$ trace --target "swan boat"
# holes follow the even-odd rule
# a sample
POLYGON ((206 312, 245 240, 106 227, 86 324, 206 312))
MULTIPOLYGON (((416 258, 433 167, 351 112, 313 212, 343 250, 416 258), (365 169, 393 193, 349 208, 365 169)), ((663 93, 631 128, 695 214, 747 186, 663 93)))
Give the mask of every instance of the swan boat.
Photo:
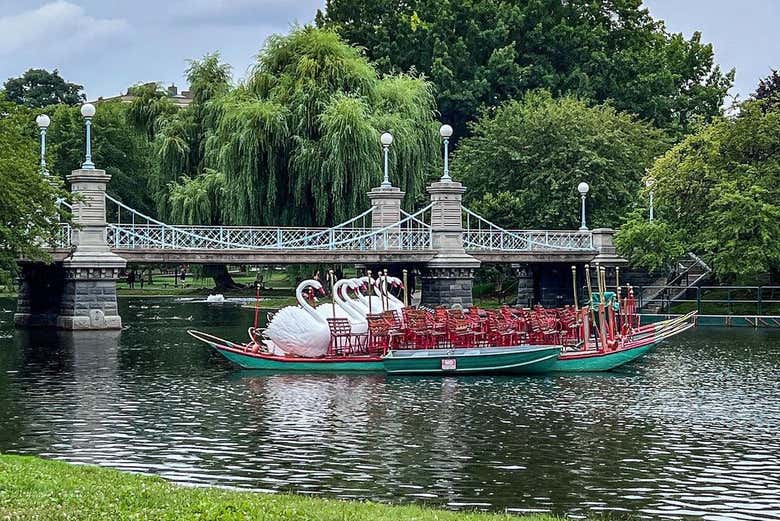
POLYGON ((391 350, 385 355, 328 356, 316 357, 281 356, 259 351, 252 344, 237 344, 204 332, 189 330, 191 336, 209 345, 227 359, 244 369, 299 372, 386 372, 390 374, 445 374, 533 373, 550 371, 560 354, 561 346, 528 346, 438 349, 405 349, 391 350))
POLYGON ((303 298, 306 287, 322 290, 322 285, 316 280, 303 281, 295 291, 300 306, 289 306, 276 314, 265 329, 249 328, 250 342, 239 344, 200 331, 187 331, 191 336, 209 345, 228 360, 245 369, 310 372, 345 372, 384 371, 391 374, 451 374, 580 372, 607 371, 641 358, 661 342, 692 327, 692 314, 658 323, 640 326, 632 295, 623 300, 608 292, 593 293, 589 304, 580 309, 502 309, 500 313, 472 309, 465 313, 455 310, 430 310, 407 308, 399 301, 393 302, 383 290, 370 280, 344 279, 333 285, 333 302, 314 308, 303 298), (371 295, 377 297, 383 313, 395 316, 392 320, 372 313, 371 295), (369 299, 360 292, 368 288, 369 299), (347 339, 346 345, 338 343, 347 339))
POLYGON ((187 331, 192 337, 209 345, 229 361, 245 369, 293 372, 380 372, 385 371, 381 355, 369 355, 306 357, 283 355, 260 351, 255 343, 237 344, 210 334, 193 330, 187 331))
POLYGON ((590 348, 578 351, 562 351, 558 358, 544 372, 597 372, 608 371, 637 360, 652 351, 658 344, 671 337, 687 330, 695 325, 691 322, 680 322, 679 324, 648 334, 633 338, 612 349, 600 349, 590 348))

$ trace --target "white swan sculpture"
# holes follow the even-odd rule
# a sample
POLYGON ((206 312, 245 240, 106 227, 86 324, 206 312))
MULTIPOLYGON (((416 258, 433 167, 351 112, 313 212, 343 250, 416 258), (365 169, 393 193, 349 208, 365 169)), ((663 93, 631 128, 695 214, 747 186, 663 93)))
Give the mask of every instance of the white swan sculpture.
POLYGON ((364 297, 361 292, 366 286, 362 283, 360 279, 354 278, 356 279, 348 279, 345 285, 344 294, 345 296, 344 303, 356 312, 362 319, 366 319, 367 314, 369 313, 368 306, 360 299, 364 297), (355 298, 350 298, 346 292, 347 288, 353 290, 355 294, 355 298))
POLYGON ((350 298, 348 294, 346 293, 348 289, 358 290, 361 285, 353 279, 343 279, 343 284, 337 288, 337 294, 339 303, 347 312, 350 316, 350 322, 352 326, 352 334, 363 333, 368 332, 368 324, 366 314, 358 304, 358 302, 350 298))
MULTIPOLYGON (((388 299, 396 305, 398 310, 407 306, 401 300, 388 291, 387 295, 388 299)), ((389 276, 388 279, 394 287, 400 287, 407 291, 402 281, 398 278, 393 276, 389 276)))
POLYGON ((274 344, 268 346, 271 351, 275 353, 274 346, 288 353, 303 357, 320 357, 326 355, 330 340, 330 331, 326 319, 319 315, 315 310, 303 297, 303 290, 310 286, 318 290, 322 290, 321 282, 314 280, 306 280, 299 284, 296 290, 296 296, 299 306, 288 306, 278 311, 265 330, 265 335, 274 344))
POLYGON ((384 312, 383 300, 379 291, 375 286, 373 287, 370 286, 369 277, 364 276, 356 279, 360 284, 360 288, 356 293, 359 301, 365 308, 365 312, 373 314, 384 312), (374 292, 370 299, 361 292, 365 288, 369 292, 374 292))
MULTIPOLYGON (((401 316, 400 310, 405 307, 403 303, 393 295, 391 293, 387 287, 383 284, 384 280, 380 278, 375 281, 376 292, 383 300, 383 304, 387 310, 399 311, 398 315, 401 316)), ((386 276, 387 282, 394 286, 402 285, 400 279, 390 276, 386 276)))
POLYGON ((352 333, 365 333, 368 329, 368 324, 365 314, 362 310, 356 309, 351 305, 351 299, 344 297, 343 292, 347 286, 352 287, 352 279, 341 279, 335 283, 333 287, 334 293, 335 307, 333 303, 319 305, 316 309, 316 312, 325 319, 333 318, 334 314, 334 306, 337 318, 345 318, 349 320, 352 329, 352 333))

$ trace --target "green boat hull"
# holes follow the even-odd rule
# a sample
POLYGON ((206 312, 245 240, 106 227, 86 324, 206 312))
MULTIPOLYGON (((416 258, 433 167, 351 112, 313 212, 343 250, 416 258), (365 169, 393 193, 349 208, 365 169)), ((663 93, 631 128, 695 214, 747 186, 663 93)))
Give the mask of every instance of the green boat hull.
POLYGON ((602 353, 577 358, 564 356, 557 359, 545 372, 601 372, 611 370, 634 361, 644 356, 654 348, 655 343, 648 343, 650 344, 623 350, 606 353, 602 353))
POLYGON ((327 359, 317 360, 310 359, 298 360, 293 359, 287 360, 281 360, 277 358, 251 356, 223 349, 217 349, 225 358, 245 369, 293 372, 384 372, 384 367, 381 359, 374 357, 367 357, 363 360, 357 360, 358 357, 340 360, 331 360, 327 359))
POLYGON ((517 347, 468 348, 393 351, 384 358, 384 369, 389 374, 473 374, 496 373, 532 373, 549 371, 554 364, 560 352, 560 346, 525 346, 517 347))
POLYGON ((261 370, 277 372, 304 372, 309 373, 324 372, 384 372, 383 360, 378 356, 357 355, 334 358, 305 358, 278 356, 260 352, 255 352, 248 346, 234 343, 209 334, 193 330, 188 330, 190 335, 212 347, 226 359, 244 369, 251 370, 261 370))

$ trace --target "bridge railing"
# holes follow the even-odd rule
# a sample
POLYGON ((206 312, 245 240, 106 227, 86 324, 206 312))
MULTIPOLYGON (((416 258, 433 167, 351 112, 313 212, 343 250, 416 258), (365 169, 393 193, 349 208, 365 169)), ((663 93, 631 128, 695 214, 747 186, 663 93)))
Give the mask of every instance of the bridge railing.
POLYGON ((472 251, 526 252, 561 251, 590 251, 594 250, 592 234, 588 231, 584 232, 579 231, 511 230, 505 229, 491 222, 463 206, 463 236, 465 250, 472 251))
POLYGON ((60 222, 58 231, 54 238, 54 242, 53 247, 58 249, 62 249, 69 248, 72 244, 71 238, 72 234, 72 228, 70 224, 65 222, 60 222))
POLYGON ((152 224, 108 224, 107 236, 109 245, 116 249, 206 249, 213 250, 246 249, 260 250, 268 249, 339 250, 421 250, 430 249, 430 233, 424 230, 376 230, 369 228, 332 229, 324 228, 238 227, 178 226, 164 226, 152 224))
MULTIPOLYGON (((71 248, 72 243, 72 225, 68 222, 64 222, 60 220, 59 223, 59 228, 54 238, 54 243, 52 247, 59 249, 71 248)), ((74 211, 72 205, 62 198, 58 198, 55 202, 56 207, 64 207, 70 212, 74 211)))
POLYGON ((136 211, 106 194, 106 199, 115 205, 114 213, 116 222, 107 223, 107 242, 114 249, 201 249, 216 250, 243 249, 262 250, 266 249, 338 250, 374 251, 379 250, 429 250, 432 246, 430 226, 426 228, 414 225, 430 206, 405 217, 398 222, 381 229, 374 229, 364 225, 369 220, 373 207, 345 222, 330 228, 312 227, 197 226, 193 225, 168 225, 136 211), (354 226, 362 220, 363 226, 354 226))

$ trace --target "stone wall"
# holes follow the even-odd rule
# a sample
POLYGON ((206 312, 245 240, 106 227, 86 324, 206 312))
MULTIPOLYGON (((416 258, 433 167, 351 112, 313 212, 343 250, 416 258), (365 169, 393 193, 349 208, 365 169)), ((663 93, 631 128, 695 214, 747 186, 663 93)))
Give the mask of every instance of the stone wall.
POLYGON ((19 278, 17 305, 14 321, 17 327, 55 327, 61 310, 61 296, 63 291, 65 272, 61 264, 27 263, 21 265, 21 272, 19 278))
POLYGON ((422 287, 421 305, 431 307, 442 305, 449 307, 458 304, 464 309, 473 306, 472 292, 474 269, 470 268, 424 268, 421 275, 422 287))
POLYGON ((100 329, 121 329, 121 320, 117 307, 116 282, 119 276, 119 268, 74 268, 66 270, 62 301, 61 311, 57 321, 57 326, 64 329, 77 330, 100 329))

